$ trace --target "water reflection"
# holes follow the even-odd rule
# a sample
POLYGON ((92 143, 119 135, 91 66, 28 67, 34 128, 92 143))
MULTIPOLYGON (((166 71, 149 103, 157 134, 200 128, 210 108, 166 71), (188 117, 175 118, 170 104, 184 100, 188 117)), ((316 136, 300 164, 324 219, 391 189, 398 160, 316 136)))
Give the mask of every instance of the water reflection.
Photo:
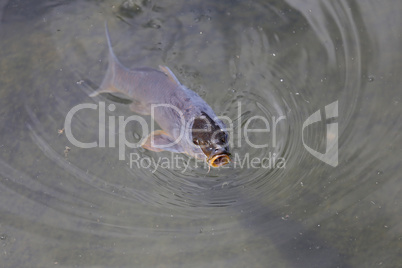
MULTIPOLYGON (((151 1, 122 1, 118 2, 86 1, 28 4, 18 1, 10 1, 1 8, 0 47, 1 122, 0 179, 0 241, 3 246, 2 261, 8 267, 24 267, 29 263, 45 267, 55 264, 67 266, 122 266, 169 267, 178 265, 248 267, 266 266, 267 261, 276 266, 302 267, 321 266, 370 266, 388 262, 390 267, 400 263, 400 196, 398 176, 400 153, 400 98, 396 89, 400 83, 395 70, 401 69, 396 59, 400 46, 396 34, 377 18, 389 17, 399 26, 389 3, 376 6, 360 5, 351 1, 323 2, 273 1, 229 2, 155 3, 151 1), (273 154, 286 160, 286 168, 247 168, 233 165, 228 169, 209 170, 202 167, 130 168, 129 157, 134 152, 143 158, 171 157, 170 153, 156 153, 138 149, 126 150, 126 161, 118 161, 118 147, 83 149, 72 146, 64 134, 59 135, 67 112, 77 104, 103 102, 116 104, 116 111, 107 111, 108 116, 132 115, 126 102, 113 98, 92 99, 87 96, 99 85, 106 69, 107 49, 102 26, 108 20, 115 51, 126 67, 168 65, 186 85, 201 95, 217 113, 233 119, 233 152, 244 158, 272 158, 273 154), (339 116, 335 121, 339 126, 339 165, 334 168, 313 157, 304 147, 301 139, 303 123, 311 114, 338 100, 339 116), (250 137, 254 144, 269 144, 262 149, 248 146, 243 134, 238 135, 256 114, 269 119, 271 131, 263 134, 253 133, 250 137), (273 122, 284 116, 273 132, 273 122), (65 155, 66 145, 72 149, 65 155)), ((73 134, 86 142, 98 139, 98 111, 83 111, 74 116, 73 134)), ((326 120, 304 129, 305 143, 319 152, 325 152, 326 120)), ((137 123, 126 127, 125 134, 132 143, 142 136, 137 123)), ((251 128, 263 128, 262 121, 255 120, 250 123, 251 128)), ((185 158, 184 163, 194 163, 193 159, 185 158)))

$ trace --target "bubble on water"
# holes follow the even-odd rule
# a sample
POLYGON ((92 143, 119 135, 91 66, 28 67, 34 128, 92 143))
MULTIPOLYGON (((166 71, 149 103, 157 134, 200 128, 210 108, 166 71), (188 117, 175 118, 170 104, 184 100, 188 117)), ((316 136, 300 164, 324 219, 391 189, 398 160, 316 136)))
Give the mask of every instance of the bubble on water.
POLYGON ((372 82, 376 79, 375 78, 373 75, 369 75, 368 77, 368 81, 371 82, 372 82))

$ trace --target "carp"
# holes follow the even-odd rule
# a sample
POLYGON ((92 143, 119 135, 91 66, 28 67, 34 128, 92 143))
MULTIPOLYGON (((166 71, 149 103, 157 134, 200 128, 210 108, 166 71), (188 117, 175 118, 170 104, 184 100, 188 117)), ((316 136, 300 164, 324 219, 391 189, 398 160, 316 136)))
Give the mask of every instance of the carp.
POLYGON ((164 151, 183 153, 196 158, 205 160, 210 167, 219 167, 230 163, 229 142, 229 136, 225 125, 216 115, 212 109, 198 94, 181 84, 172 71, 166 66, 159 66, 159 70, 146 67, 129 69, 122 65, 115 55, 113 51, 108 28, 105 23, 105 30, 109 52, 107 72, 99 88, 89 96, 94 97, 101 93, 122 94, 128 97, 132 102, 129 107, 131 111, 141 115, 151 115, 161 128, 151 133, 142 140, 141 146, 146 149, 157 152, 164 151))

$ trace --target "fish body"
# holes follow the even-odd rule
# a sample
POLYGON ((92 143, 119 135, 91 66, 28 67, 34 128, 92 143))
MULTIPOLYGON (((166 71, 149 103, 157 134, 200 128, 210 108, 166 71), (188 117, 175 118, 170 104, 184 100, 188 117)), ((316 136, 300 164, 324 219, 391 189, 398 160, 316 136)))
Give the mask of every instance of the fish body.
POLYGON ((109 50, 109 58, 108 69, 99 89, 91 94, 92 97, 102 93, 122 93, 133 101, 129 108, 134 112, 143 115, 151 115, 161 128, 149 134, 142 142, 142 147, 154 151, 168 151, 187 154, 193 157, 205 160, 210 166, 217 167, 224 165, 230 162, 228 141, 229 137, 224 124, 216 115, 210 106, 195 92, 182 85, 170 69, 165 66, 159 66, 159 70, 151 68, 139 68, 129 69, 121 64, 113 52, 108 29, 106 24, 106 33, 109 50))

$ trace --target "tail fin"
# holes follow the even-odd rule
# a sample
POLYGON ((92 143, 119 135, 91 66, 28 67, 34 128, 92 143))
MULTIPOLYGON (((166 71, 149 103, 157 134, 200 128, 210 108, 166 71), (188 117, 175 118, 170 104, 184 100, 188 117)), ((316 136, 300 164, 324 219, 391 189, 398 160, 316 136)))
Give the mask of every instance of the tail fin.
POLYGON ((115 80, 116 74, 116 73, 120 71, 118 70, 124 68, 123 66, 118 60, 113 51, 110 38, 109 33, 107 22, 105 22, 105 31, 107 39, 109 53, 108 62, 108 66, 105 77, 104 78, 100 87, 95 91, 88 96, 93 97, 94 97, 102 93, 113 93, 122 92, 119 90, 113 85, 115 80))

